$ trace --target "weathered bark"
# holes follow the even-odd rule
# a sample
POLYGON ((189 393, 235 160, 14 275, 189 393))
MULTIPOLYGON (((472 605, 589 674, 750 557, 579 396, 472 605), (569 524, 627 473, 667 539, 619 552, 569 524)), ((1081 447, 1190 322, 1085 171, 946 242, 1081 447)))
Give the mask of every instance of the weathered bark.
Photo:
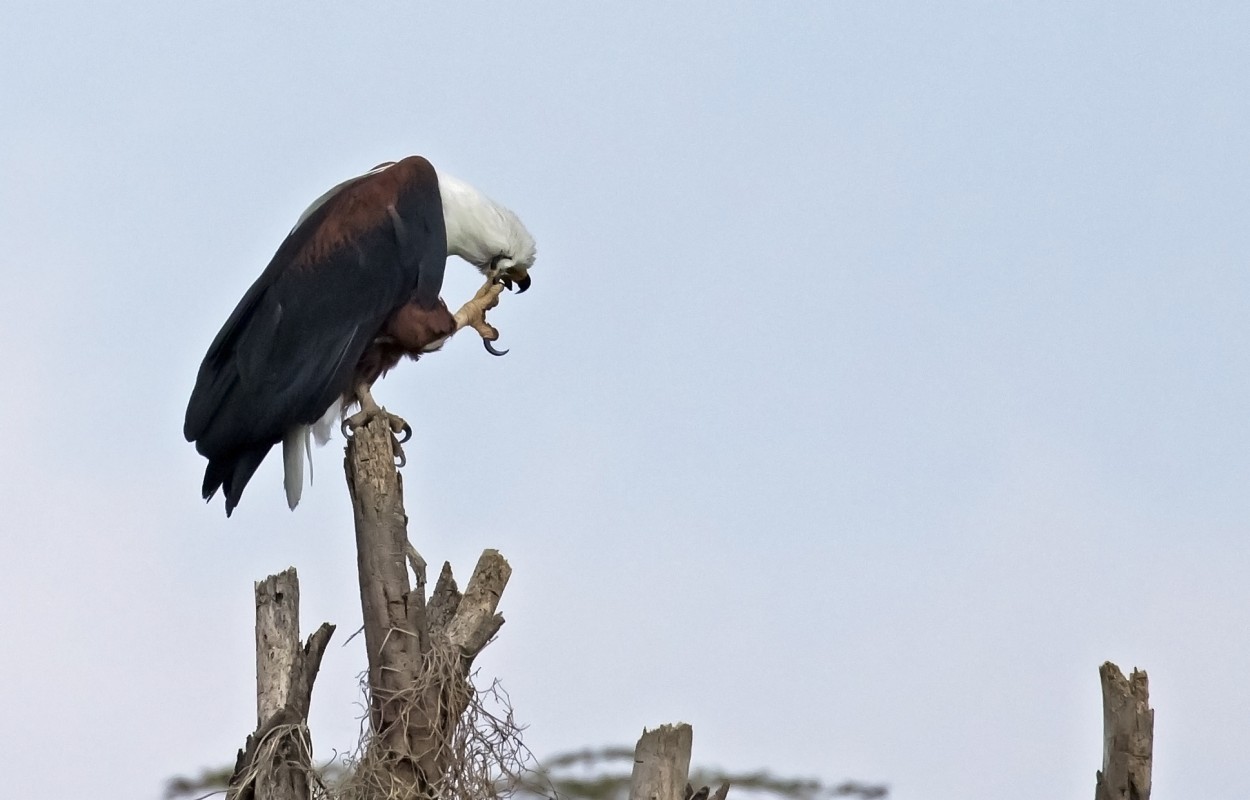
POLYGON ((631 779, 630 800, 683 800, 688 778, 692 744, 692 727, 682 722, 676 726, 666 724, 650 731, 645 730, 636 745, 633 771, 631 779))
POLYGON ((299 585, 295 568, 290 569, 256 583, 257 729, 248 738, 244 749, 239 751, 227 796, 231 800, 306 800, 310 797, 311 745, 307 724, 312 688, 325 650, 335 626, 325 623, 302 646, 299 637, 299 585))
POLYGON ((396 449, 388 420, 380 416, 355 431, 348 444, 345 465, 354 511, 365 638, 369 667, 371 738, 366 757, 367 769, 357 771, 382 797, 434 797, 450 769, 455 729, 473 694, 468 678, 474 658, 504 623, 495 610, 510 575, 510 566, 495 550, 484 551, 464 595, 458 591, 449 565, 445 565, 427 604, 425 562, 408 541, 401 478, 395 465, 396 449), (411 565, 417 587, 411 585, 408 570, 411 565))
POLYGON ((1099 670, 1102 688, 1104 724, 1104 744, 1103 765, 1096 778, 1096 800, 1150 800, 1151 778, 1154 712, 1149 706, 1147 673, 1135 669, 1127 679, 1116 665, 1106 661, 1099 670))
POLYGON ((730 785, 725 781, 713 795, 708 785, 696 790, 688 783, 692 746, 692 728, 689 724, 681 723, 675 726, 666 724, 652 731, 644 730, 635 748, 633 771, 631 777, 630 800, 710 800, 726 800, 730 785))

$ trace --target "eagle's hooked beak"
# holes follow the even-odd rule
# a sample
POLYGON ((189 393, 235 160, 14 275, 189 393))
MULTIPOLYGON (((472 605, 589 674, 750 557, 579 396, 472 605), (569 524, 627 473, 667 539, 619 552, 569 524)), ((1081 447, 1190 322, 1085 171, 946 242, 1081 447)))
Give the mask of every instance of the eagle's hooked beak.
POLYGON ((531 280, 526 270, 522 269, 517 277, 516 280, 518 288, 517 293, 524 293, 531 286, 531 280))
POLYGON ((516 284, 518 294, 523 293, 531 286, 531 280, 526 269, 522 267, 514 266, 506 269, 501 272, 497 280, 511 291, 513 287, 513 280, 516 284))

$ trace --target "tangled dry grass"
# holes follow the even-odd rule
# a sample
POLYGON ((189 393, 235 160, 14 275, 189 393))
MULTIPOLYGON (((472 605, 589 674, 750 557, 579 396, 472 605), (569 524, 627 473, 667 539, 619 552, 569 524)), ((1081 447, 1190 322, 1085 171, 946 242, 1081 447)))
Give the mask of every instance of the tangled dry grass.
POLYGON ((355 752, 344 761, 343 779, 323 797, 334 800, 409 800, 414 797, 447 800, 494 800, 512 795, 534 759, 522 740, 523 726, 516 721, 508 695, 497 680, 482 690, 475 686, 476 673, 465 675, 465 662, 458 650, 444 643, 430 647, 417 680, 410 686, 387 697, 369 696, 370 708, 382 708, 383 730, 373 730, 374 713, 364 715, 360 742, 355 752))
POLYGON ((230 800, 253 800, 258 796, 273 794, 272 787, 286 787, 296 794, 306 795, 311 787, 314 795, 324 792, 324 782, 317 771, 306 766, 311 763, 311 738, 306 724, 301 721, 275 723, 249 743, 245 765, 233 775, 227 793, 230 800))
MULTIPOLYGON (((208 772, 198 779, 178 778, 168 784, 166 796, 204 799, 224 792, 229 800, 253 800, 275 796, 308 797, 321 800, 500 800, 520 791, 532 792, 535 781, 535 760, 522 739, 524 727, 517 722, 508 694, 497 679, 484 688, 476 687, 478 673, 466 674, 466 663, 458 651, 445 642, 430 649, 414 684, 388 697, 370 696, 367 676, 360 676, 365 699, 360 738, 353 752, 319 768, 312 767, 311 738, 305 722, 281 714, 250 739, 233 774, 223 770, 208 772), (374 730, 374 720, 380 718, 385 722, 383 730, 374 730), (379 706, 384 714, 372 713, 379 706)), ((556 796, 553 788, 544 795, 556 796)))

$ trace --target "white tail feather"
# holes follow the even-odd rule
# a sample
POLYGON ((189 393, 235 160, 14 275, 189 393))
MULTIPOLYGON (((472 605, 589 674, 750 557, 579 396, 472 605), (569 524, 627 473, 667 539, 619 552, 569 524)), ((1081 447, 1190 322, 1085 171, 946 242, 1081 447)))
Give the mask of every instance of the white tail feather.
POLYGON ((298 504, 302 494, 304 475, 304 462, 309 432, 309 426, 298 426, 289 430, 283 440, 284 480, 283 483, 289 508, 293 510, 298 504))
POLYGON ((308 473, 308 482, 310 486, 313 484, 314 474, 314 467, 312 453, 312 446, 313 434, 312 427, 310 426, 305 428, 304 435, 304 451, 307 457, 308 473))
POLYGON ((297 426, 289 430, 283 440, 284 479, 283 484, 289 508, 294 510, 301 499, 304 482, 305 460, 307 461, 308 482, 311 486, 313 478, 312 444, 315 438, 318 447, 328 442, 336 422, 342 413, 343 404, 341 400, 336 400, 316 424, 297 426))
POLYGON ((312 432, 318 446, 323 446, 328 442, 333 431, 343 412, 343 403, 341 398, 336 399, 320 420, 313 425, 312 432))

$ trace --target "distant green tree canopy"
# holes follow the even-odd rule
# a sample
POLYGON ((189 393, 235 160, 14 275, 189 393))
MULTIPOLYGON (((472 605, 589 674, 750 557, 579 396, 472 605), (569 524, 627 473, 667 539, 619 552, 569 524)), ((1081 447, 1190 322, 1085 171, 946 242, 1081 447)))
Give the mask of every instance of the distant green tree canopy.
MULTIPOLYGON (((513 795, 521 800, 628 800, 634 750, 627 747, 609 747, 562 753, 535 764, 523 774, 499 786, 498 797, 513 795)), ((733 800, 745 800, 744 796, 782 800, 822 800, 847 797, 874 800, 888 797, 888 786, 850 781, 831 786, 818 780, 780 777, 766 771, 736 773, 710 768, 692 768, 689 781, 694 786, 717 786, 726 782, 731 783, 733 800)), ((176 777, 167 782, 165 800, 192 800, 225 791, 233 769, 224 767, 206 770, 194 777, 176 777)), ((340 762, 331 762, 320 769, 325 785, 331 789, 343 779, 346 771, 340 762)))

